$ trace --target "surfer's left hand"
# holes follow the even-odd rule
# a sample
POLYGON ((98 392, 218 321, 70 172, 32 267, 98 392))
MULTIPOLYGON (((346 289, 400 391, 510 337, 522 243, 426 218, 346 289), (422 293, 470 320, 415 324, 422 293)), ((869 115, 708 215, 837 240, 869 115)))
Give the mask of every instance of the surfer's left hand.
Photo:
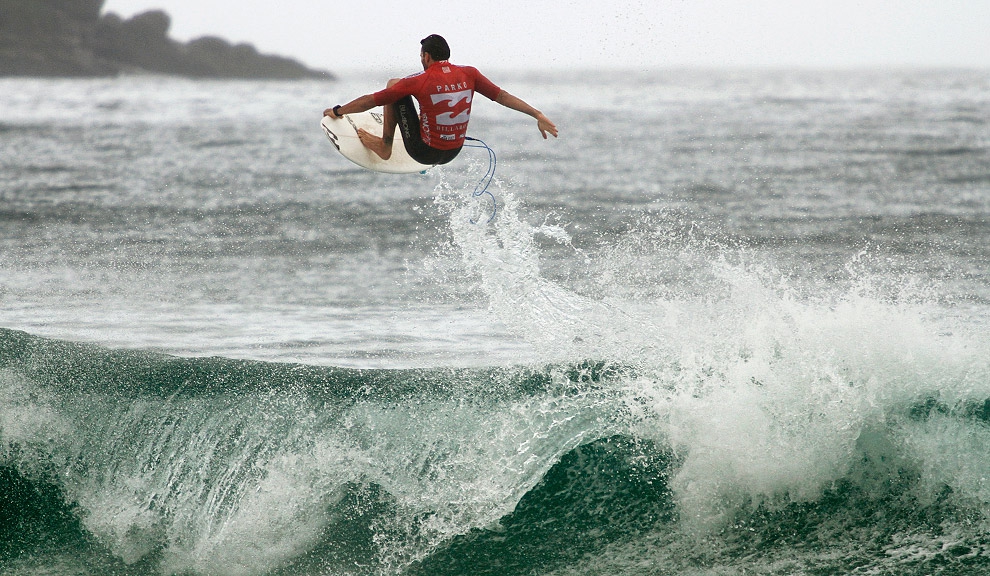
POLYGON ((557 128, 553 122, 549 120, 546 116, 541 113, 537 116, 538 126, 544 139, 548 139, 547 133, 552 134, 556 139, 558 136, 558 132, 557 128))

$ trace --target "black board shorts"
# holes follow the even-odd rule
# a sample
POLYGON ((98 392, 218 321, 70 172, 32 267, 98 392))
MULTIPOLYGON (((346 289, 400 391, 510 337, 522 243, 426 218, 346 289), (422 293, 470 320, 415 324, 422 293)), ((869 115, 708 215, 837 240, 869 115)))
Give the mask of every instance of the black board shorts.
POLYGON ((436 165, 448 163, 454 159, 460 151, 460 147, 450 150, 441 150, 429 146, 422 140, 419 117, 415 107, 412 96, 407 96, 402 98, 395 103, 398 122, 398 127, 401 132, 405 148, 411 158, 424 165, 436 165))

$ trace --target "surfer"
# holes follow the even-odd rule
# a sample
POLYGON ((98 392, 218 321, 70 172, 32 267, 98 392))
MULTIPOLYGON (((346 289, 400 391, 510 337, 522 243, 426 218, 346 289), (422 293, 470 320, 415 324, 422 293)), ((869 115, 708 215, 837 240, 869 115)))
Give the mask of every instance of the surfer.
POLYGON ((359 113, 378 106, 384 106, 383 135, 379 137, 362 129, 358 130, 358 136, 363 144, 384 160, 391 158, 394 135, 397 125, 401 130, 406 150, 413 159, 422 164, 430 165, 445 164, 456 157, 465 141, 473 96, 477 92, 502 105, 533 117, 544 139, 550 134, 557 138, 557 127, 541 112, 519 98, 498 87, 473 67, 453 65, 449 62, 450 50, 444 37, 434 34, 422 39, 420 57, 424 71, 401 79, 391 79, 384 90, 362 96, 346 104, 326 109, 323 115, 341 118, 347 114, 359 113), (418 102, 421 113, 417 114, 412 98, 418 102))

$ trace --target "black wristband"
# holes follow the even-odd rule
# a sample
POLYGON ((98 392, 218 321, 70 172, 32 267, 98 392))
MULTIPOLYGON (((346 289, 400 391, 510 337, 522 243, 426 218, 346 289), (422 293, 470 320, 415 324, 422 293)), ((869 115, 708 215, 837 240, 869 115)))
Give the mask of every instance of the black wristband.
POLYGON ((341 105, 335 105, 332 109, 334 116, 338 118, 342 118, 342 115, 338 112, 341 107, 341 105))

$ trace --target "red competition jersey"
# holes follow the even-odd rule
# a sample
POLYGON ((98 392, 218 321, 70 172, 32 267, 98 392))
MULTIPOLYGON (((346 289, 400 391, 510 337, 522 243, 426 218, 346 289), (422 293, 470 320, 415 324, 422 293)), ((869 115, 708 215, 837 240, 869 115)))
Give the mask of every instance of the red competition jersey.
POLYGON ((411 94, 419 103, 422 140, 430 147, 442 150, 451 150, 463 145, 467 129, 474 92, 478 92, 492 100, 496 99, 501 90, 474 67, 452 65, 448 61, 434 62, 426 71, 405 78, 390 87, 373 94, 376 106, 391 104, 411 94))

